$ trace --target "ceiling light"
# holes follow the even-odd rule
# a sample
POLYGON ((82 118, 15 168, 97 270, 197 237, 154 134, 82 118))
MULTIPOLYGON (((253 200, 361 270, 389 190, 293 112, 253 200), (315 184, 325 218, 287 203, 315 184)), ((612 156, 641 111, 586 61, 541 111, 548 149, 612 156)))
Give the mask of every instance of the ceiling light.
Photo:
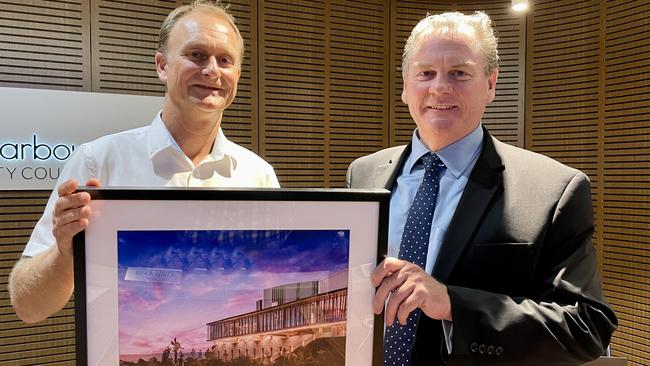
POLYGON ((529 5, 529 4, 528 0, 512 0, 512 4, 511 6, 514 11, 518 12, 522 12, 528 9, 529 5))

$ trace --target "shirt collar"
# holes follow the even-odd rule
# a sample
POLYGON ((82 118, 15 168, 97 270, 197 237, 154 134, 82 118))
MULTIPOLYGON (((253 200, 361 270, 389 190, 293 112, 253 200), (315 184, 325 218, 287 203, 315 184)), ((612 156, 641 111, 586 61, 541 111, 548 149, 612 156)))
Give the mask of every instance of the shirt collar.
POLYGON ((151 158, 163 151, 167 149, 175 149, 182 152, 180 148, 176 143, 164 124, 161 117, 162 111, 156 115, 156 117, 151 124, 149 129, 147 138, 148 142, 149 157, 151 158))
MULTIPOLYGON (((150 125, 148 136, 148 141, 149 157, 152 159, 161 152, 171 149, 185 156, 182 150, 166 127, 161 117, 162 111, 156 115, 156 117, 150 125)), ((206 160, 215 161, 220 161, 226 158, 234 167, 236 164, 235 157, 228 153, 232 151, 232 143, 225 136, 220 127, 211 151, 206 160)))
MULTIPOLYGON (((476 129, 464 137, 440 150, 435 152, 455 178, 459 178, 475 159, 481 150, 484 133, 480 122, 476 129)), ((411 173, 413 168, 422 156, 423 156, 431 151, 419 139, 416 128, 413 133, 411 153, 404 165, 405 172, 411 173)))

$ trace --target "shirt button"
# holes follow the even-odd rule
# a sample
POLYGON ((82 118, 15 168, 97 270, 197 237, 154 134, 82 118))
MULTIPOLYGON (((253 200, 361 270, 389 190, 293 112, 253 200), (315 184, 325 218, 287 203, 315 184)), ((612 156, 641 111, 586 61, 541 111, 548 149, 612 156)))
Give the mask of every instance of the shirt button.
POLYGON ((470 350, 472 353, 476 353, 478 350, 478 345, 475 341, 474 343, 471 343, 470 348, 470 350))
POLYGON ((495 352, 495 346, 491 345, 487 347, 487 354, 489 355, 493 355, 495 352))
POLYGON ((500 346, 496 348, 495 353, 498 357, 499 356, 503 355, 504 351, 504 349, 500 346))
POLYGON ((485 344, 481 344, 479 347, 479 353, 481 354, 485 354, 486 350, 486 346, 485 344))

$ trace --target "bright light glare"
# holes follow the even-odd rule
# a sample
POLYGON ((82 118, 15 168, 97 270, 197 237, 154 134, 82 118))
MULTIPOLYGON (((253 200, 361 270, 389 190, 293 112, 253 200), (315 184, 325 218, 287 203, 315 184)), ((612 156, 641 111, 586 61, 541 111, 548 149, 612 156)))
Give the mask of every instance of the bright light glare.
POLYGON ((518 12, 525 11, 528 7, 528 5, 526 4, 516 4, 518 5, 513 5, 512 8, 513 10, 518 12))
POLYGON ((528 5, 529 5, 527 0, 512 0, 512 9, 517 12, 522 12, 528 9, 528 5))

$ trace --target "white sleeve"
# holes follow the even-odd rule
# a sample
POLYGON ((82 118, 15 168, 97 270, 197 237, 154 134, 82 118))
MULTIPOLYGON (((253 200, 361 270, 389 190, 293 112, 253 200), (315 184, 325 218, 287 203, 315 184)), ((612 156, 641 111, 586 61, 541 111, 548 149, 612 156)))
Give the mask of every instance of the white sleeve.
POLYGON ((267 188, 280 188, 280 185, 273 168, 271 166, 270 171, 267 176, 267 188))

